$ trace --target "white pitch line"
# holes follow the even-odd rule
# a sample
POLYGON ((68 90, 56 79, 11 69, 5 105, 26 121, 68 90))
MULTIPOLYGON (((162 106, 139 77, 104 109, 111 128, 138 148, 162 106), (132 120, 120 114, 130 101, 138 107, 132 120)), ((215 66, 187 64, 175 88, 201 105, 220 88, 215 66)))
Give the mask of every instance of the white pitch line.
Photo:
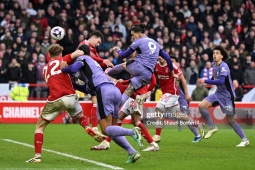
MULTIPOLYGON (((73 155, 60 152, 48 149, 44 149, 44 147, 42 150, 52 153, 63 156, 71 158, 78 160, 79 160, 100 166, 112 169, 121 170, 125 169, 120 167, 110 165, 108 164, 103 163, 92 160, 87 159, 76 156, 73 155)), ((34 148, 34 146, 29 144, 16 141, 8 139, 2 139, 2 140, 13 143, 25 146, 32 148, 34 148)))

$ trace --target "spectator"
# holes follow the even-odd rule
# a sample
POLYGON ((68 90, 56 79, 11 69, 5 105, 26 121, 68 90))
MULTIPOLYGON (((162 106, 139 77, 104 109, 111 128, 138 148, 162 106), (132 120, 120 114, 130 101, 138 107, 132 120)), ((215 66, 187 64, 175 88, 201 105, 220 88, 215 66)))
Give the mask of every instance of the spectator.
POLYGON ((186 79, 188 84, 196 84, 196 82, 199 76, 197 65, 196 65, 195 61, 191 61, 190 64, 190 68, 189 66, 186 70, 186 79))
POLYGON ((8 72, 7 76, 9 81, 9 83, 18 83, 21 77, 20 70, 21 72, 21 65, 18 63, 16 58, 13 58, 11 62, 8 66, 8 72))
POLYGON ((46 51, 47 52, 50 45, 49 41, 49 37, 45 36, 44 35, 43 42, 41 43, 40 50, 41 48, 41 53, 44 55, 46 55, 46 51))
POLYGON ((243 72, 241 68, 240 70, 240 67, 238 63, 235 63, 231 69, 230 67, 231 71, 230 74, 231 72, 231 78, 234 80, 238 81, 239 84, 243 84, 243 72))
POLYGON ((20 84, 16 84, 12 89, 10 93, 10 97, 15 101, 27 101, 28 99, 29 91, 25 84, 23 83, 18 83, 20 84))
POLYGON ((205 67, 201 70, 199 78, 203 78, 205 80, 210 80, 212 77, 213 73, 213 69, 211 65, 211 62, 209 61, 207 61, 205 67))
POLYGON ((244 92, 243 88, 239 86, 239 84, 237 80, 233 80, 233 84, 236 95, 236 97, 235 101, 242 101, 243 96, 244 92))
POLYGON ((205 87, 206 86, 197 82, 196 87, 192 93, 192 97, 191 95, 193 101, 201 101, 206 97, 208 96, 208 89, 205 87))
POLYGON ((29 13, 30 16, 34 16, 38 13, 37 12, 34 8, 33 10, 33 5, 30 1, 30 4, 29 2, 26 9, 27 13, 29 13))
POLYGON ((255 62, 252 61, 250 64, 250 67, 245 70, 244 75, 244 84, 247 85, 251 85, 255 86, 255 75, 254 77, 255 73, 255 62))
POLYGON ((0 57, 0 83, 8 83, 7 79, 6 75, 7 77, 7 69, 5 65, 4 65, 2 60, 0 57))
POLYGON ((48 87, 47 87, 45 82, 44 80, 43 73, 43 69, 45 65, 46 67, 45 57, 42 53, 41 55, 40 53, 38 63, 36 65, 37 74, 36 79, 37 77, 37 83, 38 85, 35 90, 36 90, 36 97, 38 100, 45 99, 47 98, 48 94, 48 87))
MULTIPOLYGON (((29 62, 27 66, 23 72, 22 77, 23 77, 22 79, 24 83, 35 84, 37 83, 37 77, 36 79, 37 74, 37 70, 35 68, 34 64, 31 62, 29 62)), ((35 88, 36 88, 34 85, 32 86, 27 87, 29 88, 29 98, 33 98, 32 99, 36 96, 34 94, 35 92, 35 88)))

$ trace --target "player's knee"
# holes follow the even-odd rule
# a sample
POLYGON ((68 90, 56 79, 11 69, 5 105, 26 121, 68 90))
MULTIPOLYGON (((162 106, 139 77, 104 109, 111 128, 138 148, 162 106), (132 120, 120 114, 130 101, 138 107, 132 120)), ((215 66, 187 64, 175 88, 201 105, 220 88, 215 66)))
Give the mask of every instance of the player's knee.
POLYGON ((227 120, 229 125, 230 125, 234 124, 235 121, 234 116, 228 116, 227 114, 227 120))
POLYGON ((199 104, 198 107, 200 111, 202 111, 206 109, 206 107, 204 103, 203 102, 199 104))

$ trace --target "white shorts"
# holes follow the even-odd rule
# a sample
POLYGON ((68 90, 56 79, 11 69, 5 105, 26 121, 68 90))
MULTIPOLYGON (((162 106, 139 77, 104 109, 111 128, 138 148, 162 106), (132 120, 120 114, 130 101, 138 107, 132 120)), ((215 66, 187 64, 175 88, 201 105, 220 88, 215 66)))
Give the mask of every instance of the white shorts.
POLYGON ((82 108, 78 100, 78 96, 75 94, 71 94, 73 95, 67 95, 60 98, 54 101, 47 101, 47 102, 43 109, 41 113, 42 118, 47 120, 49 121, 53 121, 62 111, 66 110, 72 118, 82 111, 82 108))
POLYGON ((141 116, 143 113, 143 105, 139 105, 133 98, 129 98, 123 105, 121 109, 121 111, 123 111, 126 115, 130 115, 134 113, 134 112, 138 112, 141 116))
POLYGON ((162 113, 174 113, 181 110, 180 109, 180 108, 178 100, 179 96, 175 95, 172 95, 168 93, 165 93, 161 98, 158 103, 157 102, 156 108, 158 108, 164 112, 162 113))

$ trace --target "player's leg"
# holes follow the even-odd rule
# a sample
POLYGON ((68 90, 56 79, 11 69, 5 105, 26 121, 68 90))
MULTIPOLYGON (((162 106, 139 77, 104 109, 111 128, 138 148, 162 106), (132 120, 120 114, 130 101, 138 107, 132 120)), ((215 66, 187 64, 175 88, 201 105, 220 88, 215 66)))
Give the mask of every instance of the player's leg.
MULTIPOLYGON (((181 112, 185 114, 189 115, 189 104, 186 99, 187 98, 184 98, 181 94, 178 100, 180 107, 181 112)), ((180 132, 182 129, 182 127, 179 120, 178 123, 178 131, 180 132)))
POLYGON ((79 123, 85 130, 87 134, 88 134, 96 140, 96 141, 101 142, 107 137, 103 135, 98 131, 95 131, 89 127, 89 121, 88 117, 85 116, 82 109, 81 105, 79 103, 78 99, 76 95, 71 95, 73 96, 63 96, 61 99, 65 107, 65 108, 72 118, 74 118, 76 122, 80 122, 79 123))
MULTIPOLYGON (((160 142, 161 138, 161 133, 163 126, 163 119, 159 117, 155 117, 155 121, 157 122, 161 122, 162 123, 157 123, 157 125, 155 125, 155 135, 152 137, 155 142, 160 142)), ((166 113, 167 109, 168 108, 165 108, 162 104, 158 102, 156 107, 155 110, 156 113, 161 114, 166 113)))
MULTIPOLYGON (((119 118, 117 122, 117 126, 121 126, 122 124, 122 120, 129 115, 130 115, 130 109, 129 102, 130 98, 129 100, 125 102, 121 109, 120 113, 119 114, 119 118)), ((92 147, 91 150, 106 150, 110 148, 110 144, 111 138, 108 136, 103 142, 98 145, 92 147)))
POLYGON ((246 136, 243 130, 239 124, 235 121, 234 116, 235 115, 227 115, 227 120, 230 126, 233 128, 236 133, 241 139, 241 143, 235 146, 238 147, 244 147, 248 145, 249 145, 249 141, 246 136))
POLYGON ((205 126, 201 123, 202 124, 196 124, 192 118, 188 115, 184 113, 183 114, 180 110, 180 108, 179 106, 176 106, 169 108, 169 113, 174 113, 173 115, 176 120, 179 121, 180 121, 181 124, 183 124, 187 125, 190 130, 195 136, 193 141, 191 142, 199 142, 202 138, 203 140, 204 135, 204 131, 203 126, 205 126), (199 129, 199 133, 198 131, 199 129))
POLYGON ((37 121, 35 133, 34 138, 35 156, 32 158, 26 161, 27 162, 33 162, 37 163, 41 162, 42 144, 43 146, 44 136, 44 130, 49 123, 54 120, 63 109, 64 108, 63 104, 61 100, 58 100, 54 102, 47 102, 40 115, 37 121))
POLYGON ((213 95, 208 96, 200 103, 198 107, 199 107, 199 110, 202 116, 208 125, 209 125, 210 129, 207 133, 204 138, 207 139, 211 137, 214 133, 218 131, 217 126, 216 128, 213 122, 207 109, 213 106, 217 106, 218 104, 218 100, 216 94, 211 94, 213 95))
POLYGON ((143 150, 144 151, 158 151, 159 149, 159 147, 157 143, 155 143, 155 142, 151 136, 147 128, 141 121, 141 113, 140 115, 139 111, 135 111, 131 114, 132 118, 132 121, 133 125, 140 128, 142 136, 145 138, 150 145, 149 147, 143 150))
MULTIPOLYGON (((119 146, 127 151, 129 156, 128 159, 127 163, 135 162, 135 161, 139 159, 141 155, 132 147, 126 139, 125 136, 134 136, 135 133, 139 133, 131 129, 129 129, 123 128, 119 126, 115 126, 111 124, 118 120, 116 119, 118 118, 112 118, 112 114, 108 114, 110 115, 101 118, 101 116, 99 122, 100 128, 104 134, 108 136, 119 146)), ((104 114, 100 114, 100 116, 102 115, 104 114)), ((99 108, 101 107, 100 105, 99 108)), ((137 135, 138 137, 138 134, 137 135)))
POLYGON ((41 158, 42 148, 44 137, 44 130, 46 127, 50 122, 50 121, 45 120, 40 116, 38 119, 36 126, 36 128, 34 136, 34 142, 35 156, 32 158, 26 161, 27 162, 32 162, 39 163, 41 162, 41 158))
POLYGON ((98 103, 99 117, 99 122, 102 133, 110 137, 117 144, 128 152, 129 156, 129 158, 127 162, 128 163, 134 162, 140 158, 140 154, 136 151, 133 148, 128 142, 125 137, 126 136, 130 136, 134 138, 138 144, 139 148, 140 146, 141 135, 137 128, 131 129, 129 129, 118 126, 116 126, 118 118, 119 109, 121 102, 121 95, 120 91, 113 85, 111 84, 107 84, 102 86, 98 89, 96 91, 98 103))
MULTIPOLYGON (((155 111, 157 114, 155 115, 166 115, 166 112, 167 114, 169 108, 176 105, 179 106, 178 103, 178 96, 174 96, 168 93, 166 93, 162 95, 156 106, 155 111)), ((161 131, 163 127, 163 117, 159 116, 155 117, 155 119, 158 122, 156 126, 156 132, 154 136, 153 135, 153 139, 155 142, 159 142, 161 139, 161 131)))
POLYGON ((93 105, 90 113, 90 120, 92 127, 92 128, 94 131, 98 131, 98 127, 96 126, 98 126, 97 111, 97 101, 96 96, 91 96, 91 100, 93 105))
MULTIPOLYGON (((130 79, 130 83, 128 87, 125 91, 122 96, 122 101, 123 103, 128 100, 128 99, 135 91, 144 86, 148 84, 149 84, 152 74, 152 72, 144 66, 134 60, 128 60, 126 64, 126 69, 130 74, 134 76, 130 79)), ((139 104, 143 104, 150 94, 150 92, 147 93, 142 95, 137 95, 136 99, 138 103, 139 104)))
POLYGON ((107 75, 112 76, 118 74, 124 70, 126 68, 123 67, 123 63, 121 64, 116 65, 112 68, 107 70, 106 74, 109 74, 107 75))
POLYGON ((234 117, 235 113, 235 107, 234 100, 231 100, 230 98, 226 100, 227 99, 220 98, 219 102, 222 112, 226 114, 226 116, 228 123, 233 129, 236 133, 241 139, 241 143, 235 146, 238 147, 244 147, 248 145, 249 145, 249 141, 246 136, 243 130, 240 125, 236 122, 234 117))

